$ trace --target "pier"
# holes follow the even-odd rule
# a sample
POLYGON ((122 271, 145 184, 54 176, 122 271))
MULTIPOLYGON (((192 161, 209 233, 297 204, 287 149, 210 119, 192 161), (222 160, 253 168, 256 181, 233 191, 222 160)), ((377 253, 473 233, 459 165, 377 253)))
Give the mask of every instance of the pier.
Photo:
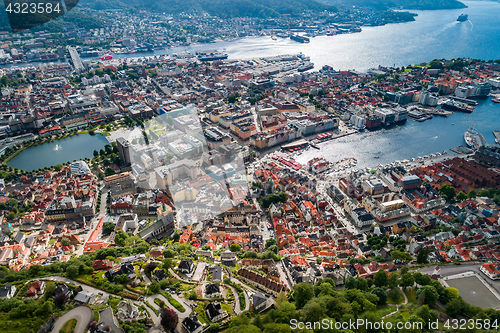
POLYGON ((500 143, 500 131, 493 131, 493 135, 495 136, 495 141, 498 143, 500 143))

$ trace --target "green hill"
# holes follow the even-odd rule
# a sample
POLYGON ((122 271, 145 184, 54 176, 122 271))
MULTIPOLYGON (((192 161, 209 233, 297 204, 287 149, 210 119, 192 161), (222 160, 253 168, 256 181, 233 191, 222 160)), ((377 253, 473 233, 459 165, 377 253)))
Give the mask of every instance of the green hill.
POLYGON ((183 12, 207 12, 212 15, 222 17, 276 17, 284 14, 299 15, 305 10, 320 11, 326 10, 333 11, 337 11, 334 6, 322 3, 312 0, 212 0, 172 0, 164 1, 142 0, 81 0, 82 4, 97 10, 112 9, 121 9, 146 10, 176 14, 183 12))
POLYGON ((380 0, 382 1, 376 0, 319 0, 323 3, 333 5, 353 5, 363 7, 369 7, 381 10, 392 8, 398 8, 418 10, 452 9, 466 8, 468 6, 457 0, 380 0))

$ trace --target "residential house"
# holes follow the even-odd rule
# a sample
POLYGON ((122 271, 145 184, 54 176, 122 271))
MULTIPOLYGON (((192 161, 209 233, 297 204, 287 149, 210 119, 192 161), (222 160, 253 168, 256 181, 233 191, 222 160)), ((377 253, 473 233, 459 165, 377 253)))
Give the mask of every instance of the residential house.
POLYGON ((222 280, 223 273, 222 272, 222 267, 218 266, 214 266, 216 267, 211 267, 210 269, 212 273, 212 281, 215 282, 221 282, 222 280))
POLYGON ((104 275, 104 277, 108 278, 109 281, 112 282, 115 276, 121 275, 124 274, 128 275, 129 279, 133 279, 136 277, 136 273, 134 268, 130 263, 126 263, 124 264, 118 265, 107 271, 104 275))
POLYGON ((53 293, 53 297, 55 298, 62 294, 65 295, 66 298, 69 299, 72 293, 72 290, 65 284, 61 284, 57 286, 53 293))
POLYGON ((223 310, 220 303, 209 303, 209 304, 205 306, 205 311, 207 314, 210 321, 215 322, 221 321, 223 319, 228 316, 227 312, 223 310))
POLYGON ((499 263, 487 263, 482 265, 481 265, 479 269, 482 272, 491 279, 494 280, 500 279, 500 270, 498 269, 500 265, 499 263))
POLYGON ((38 299, 40 297, 44 294, 45 290, 45 283, 42 281, 36 280, 29 285, 26 294, 26 298, 38 299))
POLYGON ((0 298, 5 299, 9 299, 13 297, 16 291, 16 287, 13 285, 7 282, 4 286, 0 288, 0 298))
POLYGON ((214 283, 210 284, 207 284, 205 287, 205 297, 208 298, 216 298, 221 297, 221 292, 220 287, 218 283, 214 283))
POLYGON ((136 318, 139 312, 139 310, 137 306, 130 300, 122 300, 117 306, 117 314, 119 318, 123 319, 136 318))
POLYGON ((74 299, 75 303, 80 304, 86 305, 91 304, 93 303, 95 299, 95 295, 92 293, 85 291, 80 291, 75 297, 74 299))
POLYGON ((258 292, 253 295, 252 300, 253 306, 256 312, 258 312, 261 310, 266 308, 267 300, 267 298, 260 292, 258 292))
POLYGON ((162 269, 156 269, 153 273, 152 275, 154 279, 158 282, 162 281, 160 280, 164 280, 168 279, 168 274, 162 269))
POLYGON ((201 333, 203 330, 203 326, 196 316, 192 314, 192 316, 187 317, 183 320, 182 325, 183 328, 189 333, 201 333))
POLYGON ((105 259, 103 260, 94 260, 92 264, 92 266, 95 271, 104 270, 108 270, 112 268, 113 267, 113 263, 111 260, 105 259))
POLYGON ((192 272, 194 267, 194 264, 192 260, 190 259, 186 260, 182 260, 179 264, 178 269, 181 273, 188 274, 192 272))

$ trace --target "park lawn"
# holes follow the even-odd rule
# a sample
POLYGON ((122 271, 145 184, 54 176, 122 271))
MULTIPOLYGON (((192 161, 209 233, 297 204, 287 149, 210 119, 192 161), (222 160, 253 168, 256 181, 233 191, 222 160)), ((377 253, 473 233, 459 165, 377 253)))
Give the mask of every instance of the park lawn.
POLYGON ((222 309, 225 311, 227 311, 227 313, 231 316, 233 316, 233 312, 231 306, 228 304, 221 304, 222 309))
POLYGON ((392 312, 396 311, 397 308, 393 306, 383 305, 379 305, 376 310, 375 313, 377 316, 382 317, 391 313, 392 312))
MULTIPOLYGON (((74 279, 81 279, 92 284, 94 284, 92 276, 92 274, 81 274, 76 278, 74 279)), ((95 272, 96 276, 98 277, 102 277, 105 272, 106 271, 97 271, 99 272, 95 272)))
POLYGON ((386 303, 389 304, 399 304, 404 302, 404 297, 402 294, 397 301, 395 300, 390 297, 388 297, 386 303))
POLYGON ((409 311, 401 311, 391 316, 384 319, 387 322, 392 322, 395 326, 397 322, 405 322, 410 316, 409 311))
POLYGON ((29 318, 25 318, 9 319, 9 315, 6 313, 0 313, 0 332, 5 333, 28 333, 35 332, 41 327, 42 323, 46 321, 46 318, 38 317, 29 318))
POLYGON ((408 302, 411 303, 416 303, 417 299, 416 298, 416 289, 414 288, 410 289, 404 289, 404 292, 408 299, 408 302))
POLYGON ((65 323, 59 333, 65 332, 66 333, 72 333, 76 325, 77 321, 76 319, 70 319, 65 323))

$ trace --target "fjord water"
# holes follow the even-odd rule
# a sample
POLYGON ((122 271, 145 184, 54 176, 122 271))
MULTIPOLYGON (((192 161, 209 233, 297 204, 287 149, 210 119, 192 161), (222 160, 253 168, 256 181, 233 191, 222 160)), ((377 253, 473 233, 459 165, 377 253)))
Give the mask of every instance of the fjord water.
POLYGON ((394 24, 376 27, 362 27, 362 32, 332 36, 320 36, 310 39, 310 43, 303 44, 287 39, 272 40, 269 36, 259 37, 250 37, 227 42, 178 48, 171 50, 170 54, 175 52, 214 49, 225 50, 230 59, 245 59, 282 54, 296 54, 300 52, 310 56, 316 70, 327 64, 335 69, 345 70, 352 69, 363 71, 379 65, 388 66, 405 66, 409 64, 417 64, 435 59, 466 57, 487 60, 500 59, 500 2, 484 1, 464 1, 468 8, 452 10, 410 11, 418 14, 413 22, 394 24), (469 21, 457 23, 456 18, 463 12, 469 15, 469 21))
POLYGON ((81 134, 31 147, 22 151, 7 163, 8 166, 27 171, 31 171, 46 167, 53 166, 64 163, 69 161, 78 160, 88 157, 93 157, 93 151, 103 149, 108 142, 105 135, 100 135, 81 134))

